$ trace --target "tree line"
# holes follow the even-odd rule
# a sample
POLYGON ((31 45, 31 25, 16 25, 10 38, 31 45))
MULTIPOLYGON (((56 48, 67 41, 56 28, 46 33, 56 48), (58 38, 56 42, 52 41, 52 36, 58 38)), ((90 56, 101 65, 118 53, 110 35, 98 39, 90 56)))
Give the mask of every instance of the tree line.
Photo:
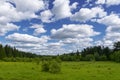
POLYGON ((38 55, 27 52, 24 52, 19 50, 14 47, 14 48, 9 46, 9 45, 2 46, 4 45, 0 44, 0 59, 7 58, 5 57, 9 58, 13 57, 12 58, 20 57, 18 58, 24 58, 24 57, 28 58, 32 58, 37 57, 37 56, 38 55))
POLYGON ((62 61, 113 61, 120 62, 120 40, 119 42, 115 42, 114 44, 114 48, 112 49, 108 48, 110 47, 98 46, 88 47, 84 49, 80 52, 78 50, 75 52, 70 53, 68 54, 64 54, 59 56, 62 61))
POLYGON ((62 61, 113 61, 120 62, 120 40, 119 42, 115 42, 114 44, 114 48, 110 49, 109 47, 99 46, 88 47, 82 50, 81 53, 78 49, 76 52, 72 52, 67 54, 58 55, 54 56, 48 55, 39 55, 28 52, 25 52, 17 50, 15 47, 11 47, 8 45, 2 46, 0 43, 0 58, 1 60, 12 61, 33 61, 30 59, 33 59, 39 62, 39 61, 48 60, 59 58, 62 61))

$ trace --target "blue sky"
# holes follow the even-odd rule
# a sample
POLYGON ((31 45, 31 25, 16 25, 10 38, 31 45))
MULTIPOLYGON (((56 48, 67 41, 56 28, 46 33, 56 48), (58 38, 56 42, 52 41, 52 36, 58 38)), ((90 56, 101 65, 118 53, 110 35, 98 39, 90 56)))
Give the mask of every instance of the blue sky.
POLYGON ((0 0, 0 43, 4 45, 9 44, 7 45, 14 46, 20 50, 34 53, 44 55, 53 55, 66 53, 73 52, 78 50, 80 51, 84 48, 97 45, 108 46, 112 48, 114 42, 119 41, 120 41, 120 0, 24 0, 26 1, 20 0, 0 0))

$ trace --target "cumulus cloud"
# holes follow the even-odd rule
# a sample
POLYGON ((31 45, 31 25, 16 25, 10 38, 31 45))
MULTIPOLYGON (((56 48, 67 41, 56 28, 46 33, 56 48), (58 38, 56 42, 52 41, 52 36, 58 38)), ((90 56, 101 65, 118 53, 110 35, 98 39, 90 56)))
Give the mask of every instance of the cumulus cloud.
POLYGON ((0 36, 4 36, 7 32, 17 30, 19 30, 19 26, 15 25, 11 23, 6 23, 8 24, 2 24, 4 25, 0 24, 0 36))
POLYGON ((53 3, 53 7, 50 11, 50 9, 45 10, 40 13, 40 17, 41 21, 47 23, 55 21, 61 19, 67 18, 71 16, 72 14, 72 12, 71 11, 77 8, 78 3, 76 2, 75 2, 70 5, 70 0, 55 0, 53 3))
POLYGON ((40 13, 40 17, 42 21, 43 22, 44 22, 48 23, 54 21, 52 20, 53 14, 50 10, 46 10, 40 13))
MULTIPOLYGON (((57 20, 65 19, 66 18, 70 18, 71 21, 76 21, 82 23, 95 20, 95 22, 106 25, 106 32, 103 39, 95 42, 95 44, 99 45, 112 46, 112 44, 116 41, 120 41, 120 18, 118 14, 113 13, 109 15, 107 15, 107 11, 106 13, 102 6, 102 5, 97 6, 99 7, 84 8, 80 8, 80 10, 74 13, 74 9, 76 9, 75 12, 78 8, 78 2, 75 2, 71 3, 70 0, 55 0, 53 1, 53 5, 49 10, 49 0, 33 0, 35 1, 29 0, 24 0, 26 1, 18 0, 0 0, 0 36, 4 36, 7 33, 11 31, 21 30, 25 31, 31 34, 31 31, 32 31, 33 31, 33 35, 17 33, 13 33, 6 35, 5 39, 9 42, 10 45, 14 46, 20 50, 25 51, 27 51, 40 54, 54 54, 70 52, 75 51, 78 49, 80 50, 86 47, 91 46, 93 45, 94 37, 101 34, 100 33, 100 32, 95 31, 93 26, 92 25, 84 24, 63 24, 59 29, 55 29, 57 28, 51 30, 51 35, 50 35, 46 33, 48 30, 45 29, 43 25, 40 24, 45 23, 45 25, 49 23, 54 22, 57 20), (23 28, 12 23, 15 22, 20 22, 23 20, 27 20, 32 21, 29 19, 33 19, 34 18, 43 23, 39 24, 33 22, 35 21, 31 22, 34 23, 33 25, 28 27, 29 26, 27 26, 23 28), (39 35, 41 37, 35 37, 39 35), (29 28, 31 30, 30 32, 29 32, 29 28), (45 35, 41 34, 45 33, 45 35), (48 35, 50 36, 46 36, 46 34, 48 35)), ((106 4, 107 6, 118 5, 120 4, 120 0, 96 0, 96 4, 106 4)), ((86 1, 85 5, 90 7, 92 0, 86 0, 86 1)))
POLYGON ((114 42, 120 41, 120 26, 109 26, 108 28, 107 26, 106 33, 106 34, 103 40, 104 40, 105 44, 105 45, 110 46, 112 46, 114 42))
POLYGON ((60 43, 64 44, 64 46, 66 46, 68 51, 73 50, 74 51, 78 50, 82 50, 84 48, 92 46, 93 39, 89 37, 85 37, 83 38, 69 38, 62 40, 60 40, 60 43))
POLYGON ((62 40, 60 40, 61 43, 66 44, 75 44, 76 43, 77 44, 85 42, 92 42, 94 40, 92 38, 86 37, 84 38, 69 38, 62 40))
POLYGON ((105 10, 100 7, 94 7, 90 9, 88 8, 82 8, 78 11, 80 12, 77 12, 70 17, 72 21, 85 22, 92 19, 93 18, 101 18, 107 15, 108 14, 104 11, 105 10))
POLYGON ((6 39, 12 41, 26 43, 43 43, 47 42, 50 38, 47 36, 43 36, 40 38, 36 37, 26 34, 14 33, 15 34, 11 34, 7 36, 6 35, 6 39))
POLYGON ((97 0, 96 3, 97 4, 106 4, 108 6, 116 5, 120 5, 120 0, 97 0))
POLYGON ((97 0, 96 3, 97 4, 105 4, 106 0, 97 0))
POLYGON ((63 45, 65 45, 59 42, 50 42, 52 43, 47 42, 51 39, 47 36, 42 36, 39 38, 40 37, 36 37, 31 35, 25 34, 15 33, 7 36, 6 35, 6 40, 9 40, 9 43, 8 44, 12 46, 14 46, 18 49, 23 51, 30 52, 43 55, 55 55, 61 52, 62 54, 62 52, 66 52, 65 49, 62 48, 63 45))
POLYGON ((105 35, 102 41, 100 43, 100 41, 98 42, 105 46, 108 46, 112 48, 113 47, 113 43, 117 41, 120 41, 120 18, 117 14, 113 14, 113 13, 109 15, 97 20, 98 23, 103 24, 107 26, 105 35))
POLYGON ((91 25, 81 24, 83 25, 75 24, 71 24, 69 25, 63 25, 63 27, 57 30, 56 29, 52 29, 51 32, 52 33, 51 37, 57 39, 61 39, 70 38, 83 37, 88 37, 93 36, 101 34, 100 33, 93 30, 93 26, 91 25))
POLYGON ((33 0, 35 1, 27 0, 24 1, 20 0, 8 0, 11 2, 15 4, 16 8, 17 11, 26 12, 27 11, 32 12, 36 12, 40 10, 43 10, 45 6, 44 2, 42 1, 44 0, 33 0))
POLYGON ((98 19, 98 23, 99 23, 103 24, 107 26, 106 30, 106 34, 104 39, 107 40, 111 40, 112 42, 119 41, 120 39, 120 17, 116 14, 111 14, 101 19, 98 19))
POLYGON ((1 3, 0 8, 0 24, 4 24, 10 22, 16 22, 21 20, 33 18, 37 17, 38 16, 34 14, 36 13, 28 11, 24 12, 20 11, 17 11, 16 6, 15 8, 12 4, 8 3, 10 2, 0 1, 0 5, 1 3))
POLYGON ((71 10, 72 10, 76 9, 79 3, 75 2, 70 6, 71 10))
POLYGON ((70 5, 70 0, 55 0, 53 3, 53 7, 52 12, 54 15, 54 19, 57 20, 69 17, 73 14, 70 12, 74 9, 76 9, 78 4, 79 3, 75 2, 74 3, 70 5))
POLYGON ((97 22, 103 24, 107 26, 115 26, 120 25, 120 17, 116 14, 110 14, 110 15, 103 17, 105 18, 99 19, 98 18, 97 22))
POLYGON ((43 25, 35 24, 33 25, 29 28, 35 29, 33 34, 36 35, 40 35, 38 34, 44 33, 47 31, 45 30, 43 25))
POLYGON ((54 7, 53 5, 52 13, 53 12, 55 16, 55 19, 58 19, 56 20, 64 18, 71 16, 70 4, 69 6, 70 2, 69 0, 55 0, 53 3, 54 7))
POLYGON ((83 48, 87 47, 92 46, 92 41, 94 41, 92 37, 100 34, 100 32, 98 32, 94 31, 93 26, 85 24, 80 24, 82 25, 78 24, 70 24, 68 25, 64 25, 59 29, 55 30, 57 29, 52 29, 51 32, 51 38, 54 39, 60 40, 59 42, 64 46, 66 50, 71 51, 71 50, 76 51, 76 49, 82 50, 83 48), (67 46, 67 50, 66 48, 67 46))
POLYGON ((50 10, 51 9, 47 9, 41 12, 40 14, 40 18, 42 22, 48 23, 53 22, 57 20, 67 18, 71 16, 72 14, 72 12, 71 11, 77 8, 78 3, 76 2, 75 2, 70 5, 70 0, 54 0, 53 4, 53 8, 50 10))
POLYGON ((0 3, 0 26, 3 26, 3 28, 0 29, 1 35, 3 35, 10 31, 12 31, 16 29, 18 27, 13 24, 10 23, 14 22, 18 22, 22 20, 26 20, 34 18, 37 18, 38 17, 35 13, 40 10, 43 10, 45 6, 44 3, 44 1, 42 0, 33 0, 35 1, 27 0, 24 1, 20 0, 1 0, 0 3), (7 27, 4 27, 5 25, 7 27))

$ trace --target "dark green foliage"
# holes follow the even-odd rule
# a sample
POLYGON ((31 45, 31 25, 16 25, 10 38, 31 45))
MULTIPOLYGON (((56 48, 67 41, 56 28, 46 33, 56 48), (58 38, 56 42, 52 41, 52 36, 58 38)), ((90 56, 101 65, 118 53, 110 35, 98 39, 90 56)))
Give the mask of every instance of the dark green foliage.
POLYGON ((93 46, 95 47, 90 47, 84 49, 84 51, 83 49, 81 53, 83 57, 89 54, 93 54, 93 55, 97 53, 97 55, 99 55, 100 56, 106 54, 104 55, 109 56, 111 50, 107 47, 99 46, 93 46))
POLYGON ((0 43, 0 59, 7 58, 11 58, 15 60, 12 61, 16 61, 15 58, 19 57, 20 58, 34 58, 38 56, 38 55, 30 53, 17 50, 15 47, 13 48, 7 45, 6 45, 3 47, 0 43))
POLYGON ((62 61, 80 61, 81 55, 79 51, 77 49, 77 52, 73 53, 73 52, 68 54, 64 54, 59 56, 62 61))
POLYGON ((95 59, 94 55, 90 54, 88 54, 87 56, 86 54, 85 60, 88 61, 94 61, 95 59))
POLYGON ((119 51, 120 49, 120 41, 116 42, 114 44, 114 51, 119 51))
POLYGON ((14 57, 8 58, 7 57, 2 59, 2 60, 6 62, 31 62, 35 60, 34 58, 18 58, 20 57, 12 58, 14 57))
POLYGON ((59 64, 56 60, 52 60, 50 63, 49 68, 49 72, 54 73, 59 73, 61 70, 60 62, 59 64))
POLYGON ((111 60, 116 62, 120 62, 120 51, 117 51, 112 54, 111 55, 111 60))
POLYGON ((103 61, 110 60, 110 56, 112 52, 112 50, 110 48, 102 46, 94 46, 92 47, 88 47, 84 49, 80 52, 77 50, 77 52, 74 52, 67 54, 60 55, 60 59, 63 61, 89 61, 93 60, 98 61, 103 61))
POLYGON ((60 58, 59 57, 58 55, 55 59, 58 63, 61 63, 62 62, 60 58))
POLYGON ((107 60, 107 56, 105 55, 101 55, 100 57, 99 55, 99 60, 102 61, 106 61, 107 60))
POLYGON ((94 54, 94 56, 96 61, 97 61, 101 60, 99 59, 99 55, 96 51, 94 54))
POLYGON ((42 71, 46 72, 55 73, 59 73, 61 70, 61 63, 56 60, 53 60, 49 61, 43 61, 42 64, 41 69, 42 67, 42 71))
POLYGON ((38 57, 33 59, 35 60, 35 61, 38 66, 40 63, 40 58, 38 57))
POLYGON ((110 56, 112 52, 112 50, 107 47, 99 46, 95 46, 93 47, 89 47, 85 49, 81 52, 82 56, 83 59, 86 55, 92 54, 93 55, 94 55, 96 61, 103 61, 110 60, 110 56))
POLYGON ((0 44, 0 59, 4 59, 2 58, 6 57, 6 55, 4 47, 0 44))
POLYGON ((41 67, 42 71, 48 72, 49 70, 50 62, 48 61, 44 61, 43 60, 42 65, 41 67))

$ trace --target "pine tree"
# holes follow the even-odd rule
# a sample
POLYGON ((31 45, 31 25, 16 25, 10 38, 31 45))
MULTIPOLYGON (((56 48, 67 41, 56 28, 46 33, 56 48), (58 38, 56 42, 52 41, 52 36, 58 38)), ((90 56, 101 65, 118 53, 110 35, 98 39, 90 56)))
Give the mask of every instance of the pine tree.
POLYGON ((0 44, 0 59, 4 59, 2 58, 6 57, 6 54, 3 46, 0 44))

